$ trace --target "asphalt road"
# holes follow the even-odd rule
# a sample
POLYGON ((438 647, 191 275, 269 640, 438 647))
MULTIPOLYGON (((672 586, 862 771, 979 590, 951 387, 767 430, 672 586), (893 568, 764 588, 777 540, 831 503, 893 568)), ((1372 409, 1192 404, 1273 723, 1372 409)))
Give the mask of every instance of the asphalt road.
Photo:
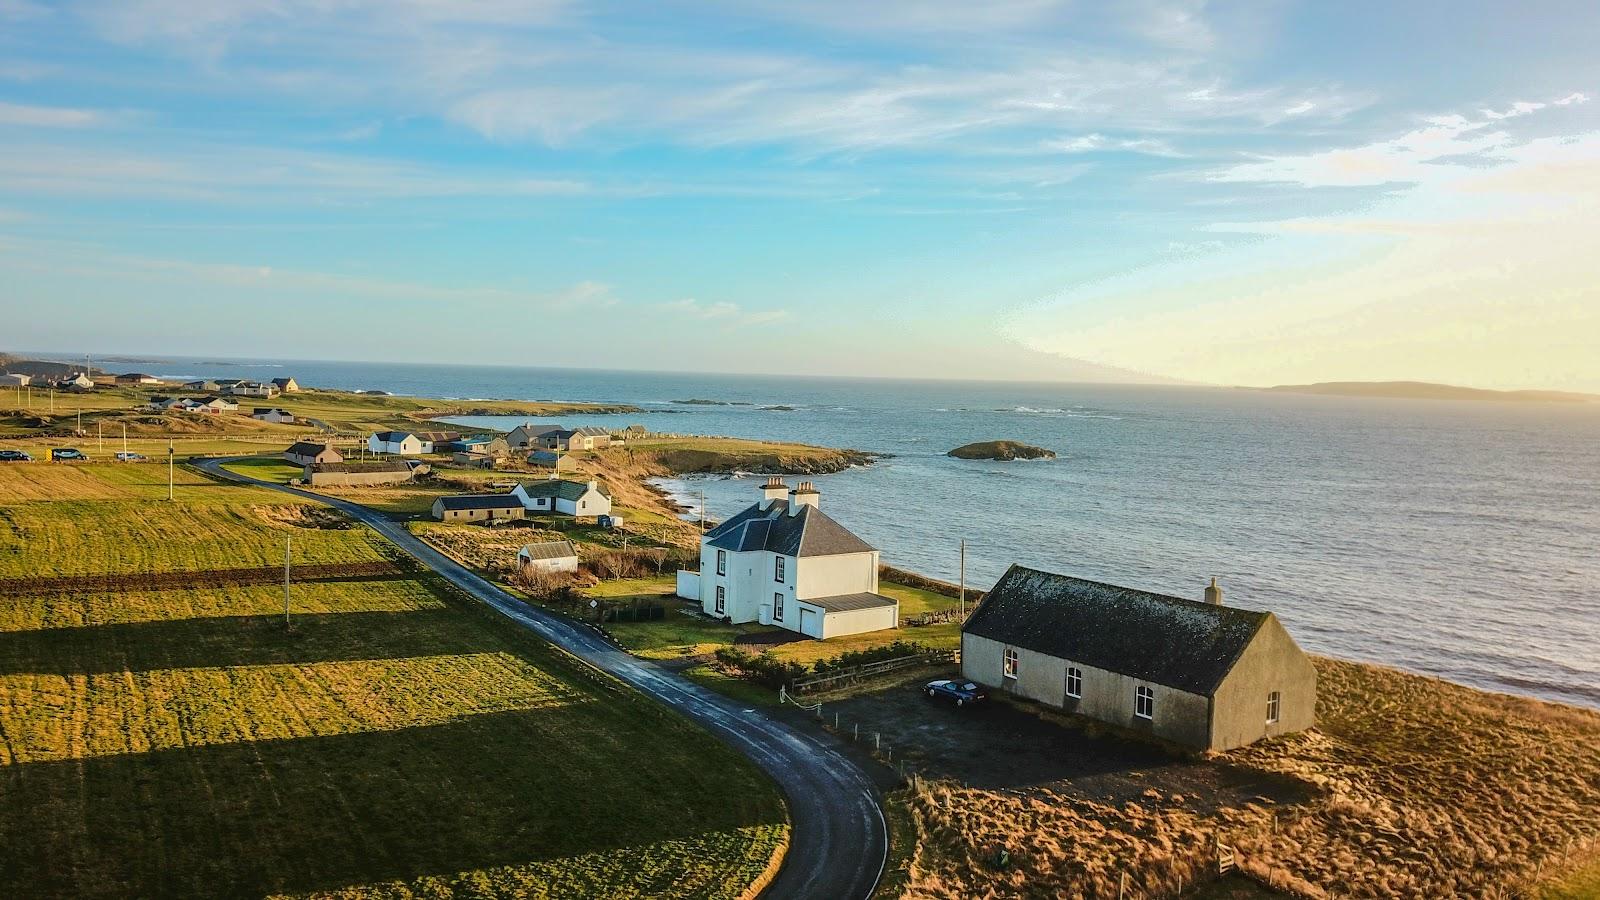
POLYGON ((332 506, 376 530, 411 556, 481 602, 588 663, 690 717, 757 764, 777 782, 785 795, 792 826, 789 850, 781 870, 762 896, 768 898, 821 898, 843 900, 869 897, 882 874, 887 854, 887 830, 874 783, 858 765, 820 737, 795 730, 788 725, 619 650, 591 630, 517 600, 416 537, 403 526, 362 505, 244 476, 220 468, 228 459, 198 461, 195 465, 218 477, 284 492, 332 506))

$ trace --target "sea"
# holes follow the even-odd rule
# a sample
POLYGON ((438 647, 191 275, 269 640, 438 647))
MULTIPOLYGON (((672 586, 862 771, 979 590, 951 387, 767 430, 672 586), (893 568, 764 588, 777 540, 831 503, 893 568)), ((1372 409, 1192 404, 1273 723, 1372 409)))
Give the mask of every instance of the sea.
MULTIPOLYGON (((1482 688, 1600 708, 1600 404, 1508 403, 1333 397, 1222 388, 785 377, 405 364, 167 358, 128 366, 165 376, 264 378, 292 375, 305 385, 444 398, 621 402, 641 407, 641 414, 564 416, 560 425, 644 425, 653 431, 803 442, 884 454, 875 464, 815 478, 824 509, 882 550, 884 562, 953 582, 961 576, 964 540, 966 583, 984 589, 1013 563, 1197 599, 1211 577, 1219 578, 1227 604, 1274 611, 1302 646, 1315 653, 1385 664, 1482 688), (995 438, 1021 441, 1054 450, 1055 459, 1023 462, 962 461, 944 455, 959 444, 995 438)), ((702 497, 709 517, 727 517, 758 497, 759 472, 745 476, 675 479, 663 485, 696 514, 702 497)), ((467 427, 509 429, 523 417, 459 419, 467 427)))

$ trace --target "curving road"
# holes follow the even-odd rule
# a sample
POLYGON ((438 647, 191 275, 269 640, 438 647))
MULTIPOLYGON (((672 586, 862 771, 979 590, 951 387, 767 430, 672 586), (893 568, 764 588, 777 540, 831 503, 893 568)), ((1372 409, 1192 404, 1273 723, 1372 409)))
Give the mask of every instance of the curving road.
POLYGON ((689 716, 757 764, 777 782, 785 795, 792 826, 789 849, 781 870, 762 896, 769 898, 867 898, 883 873, 887 850, 887 832, 874 783, 860 767, 818 736, 807 734, 619 650, 588 629, 517 600, 411 534, 405 527, 359 504, 245 476, 221 468, 229 459, 194 461, 198 467, 215 476, 284 492, 329 505, 368 525, 424 565, 484 604, 597 668, 689 716))

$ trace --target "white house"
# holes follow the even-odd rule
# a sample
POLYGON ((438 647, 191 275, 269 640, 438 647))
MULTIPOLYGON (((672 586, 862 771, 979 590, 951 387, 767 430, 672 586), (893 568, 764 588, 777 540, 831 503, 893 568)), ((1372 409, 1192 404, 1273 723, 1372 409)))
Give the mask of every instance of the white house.
POLYGON ((261 421, 278 424, 294 424, 296 419, 293 414, 285 410, 277 408, 254 408, 251 418, 261 421))
POLYGON ((0 386, 25 386, 29 385, 31 381, 31 376, 24 374, 5 373, 0 375, 0 386))
POLYGON ((94 387, 94 380, 84 373, 73 373, 56 381, 55 386, 60 389, 89 390, 94 387))
POLYGON ((611 502, 608 492, 595 480, 580 482, 551 478, 544 480, 518 484, 510 493, 521 501, 525 509, 531 513, 550 513, 574 516, 597 516, 611 514, 611 502))
POLYGON ((432 452, 432 443, 424 441, 416 435, 409 432, 387 431, 375 433, 369 437, 368 445, 369 451, 375 454, 417 455, 432 452))
POLYGON ((233 396, 241 396, 265 398, 269 399, 278 395, 280 391, 276 385, 269 383, 242 381, 224 388, 224 392, 233 396))
POLYGON ((528 544, 520 549, 517 556, 518 569, 523 572, 570 573, 577 572, 579 560, 571 541, 563 540, 552 541, 528 544))
POLYGON ((704 613, 736 623, 755 622, 774 625, 818 639, 895 628, 899 622, 898 601, 878 594, 879 552, 819 509, 820 492, 808 481, 790 491, 781 478, 773 477, 762 488, 762 499, 702 536, 699 578, 679 577, 679 593, 699 601, 704 613))

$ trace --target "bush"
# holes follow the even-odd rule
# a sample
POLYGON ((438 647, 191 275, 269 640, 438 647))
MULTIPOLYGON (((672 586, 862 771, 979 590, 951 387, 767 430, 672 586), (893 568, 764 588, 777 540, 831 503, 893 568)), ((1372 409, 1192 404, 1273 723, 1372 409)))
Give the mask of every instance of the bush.
POLYGON ((769 652, 755 655, 734 646, 719 648, 715 653, 717 664, 728 674, 772 688, 782 687, 807 674, 807 668, 800 663, 780 660, 769 652))
POLYGON ((930 648, 917 642, 897 640, 892 643, 876 647, 853 651, 848 651, 832 658, 816 660, 812 670, 818 675, 829 674, 861 665, 893 659, 930 653, 930 648))
POLYGON ((687 551, 675 548, 635 548, 624 551, 619 549, 605 550, 590 554, 582 564, 584 569, 600 580, 649 577, 675 571, 683 567, 693 555, 687 551))
POLYGON ((528 569, 517 573, 511 576, 510 581, 523 590, 533 599, 552 606, 570 606, 577 602, 578 598, 574 590, 572 577, 567 574, 528 569))

